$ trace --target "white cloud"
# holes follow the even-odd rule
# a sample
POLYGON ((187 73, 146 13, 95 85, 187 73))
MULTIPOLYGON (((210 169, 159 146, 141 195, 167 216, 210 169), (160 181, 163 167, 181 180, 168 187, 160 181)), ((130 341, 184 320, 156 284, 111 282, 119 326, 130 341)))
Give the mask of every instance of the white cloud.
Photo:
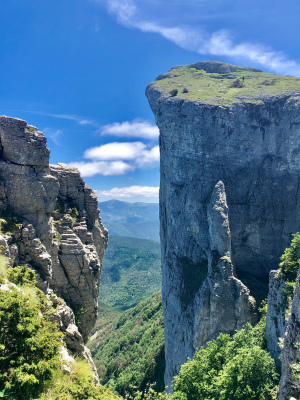
POLYGON ((159 195, 159 187, 137 186, 129 186, 131 187, 116 188, 112 188, 114 189, 99 191, 98 189, 96 192, 98 197, 128 197, 158 197, 159 195))
POLYGON ((121 143, 117 142, 113 142, 100 146, 91 148, 85 151, 83 157, 92 161, 85 161, 73 162, 68 165, 78 168, 83 177, 91 177, 98 174, 103 175, 122 175, 128 172, 131 172, 138 168, 143 169, 153 168, 159 164, 159 145, 148 149, 144 143, 140 142, 125 142, 121 143))
POLYGON ((128 27, 137 28, 144 32, 150 32, 157 33, 184 49, 196 52, 203 55, 211 55, 231 57, 234 59, 240 59, 249 60, 266 68, 278 73, 300 76, 300 64, 295 61, 290 59, 282 52, 275 51, 265 46, 246 42, 242 43, 235 43, 229 32, 225 30, 220 30, 209 34, 202 30, 197 30, 184 26, 166 27, 153 21, 148 21, 140 17, 139 10, 132 0, 104 0, 109 12, 116 16, 118 22, 128 27))
POLYGON ((100 146, 91 148, 85 151, 83 157, 87 159, 112 161, 113 160, 134 160, 142 154, 146 147, 145 143, 139 142, 125 142, 121 143, 117 142, 113 142, 100 146))
POLYGON ((110 136, 133 138, 157 139, 159 135, 159 130, 157 126, 153 125, 147 121, 137 119, 131 122, 127 121, 120 123, 114 123, 103 126, 101 130, 101 136, 112 135, 110 136))
POLYGON ((58 146, 60 146, 59 137, 63 134, 62 130, 58 129, 58 130, 51 128, 45 127, 47 128, 43 128, 43 131, 47 138, 53 139, 51 140, 58 146))
POLYGON ((128 172, 132 171, 135 169, 133 166, 122 161, 117 161, 109 162, 105 161, 85 162, 75 162, 69 163, 69 165, 78 169, 83 177, 91 177, 97 175, 111 176, 112 175, 123 175, 128 172))
POLYGON ((144 168, 151 167, 159 163, 160 157, 159 146, 154 146, 152 149, 148 150, 143 150, 141 154, 137 157, 135 161, 135 165, 139 168, 144 168))

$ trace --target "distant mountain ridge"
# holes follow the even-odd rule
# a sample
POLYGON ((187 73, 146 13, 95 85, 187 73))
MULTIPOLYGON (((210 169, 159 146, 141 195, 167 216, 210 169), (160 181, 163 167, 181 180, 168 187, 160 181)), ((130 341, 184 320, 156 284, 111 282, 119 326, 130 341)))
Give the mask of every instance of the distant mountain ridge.
POLYGON ((160 241, 159 232, 159 205, 155 203, 144 203, 140 202, 134 203, 125 202, 117 200, 109 200, 104 202, 99 202, 99 207, 101 207, 101 217, 105 227, 108 229, 110 236, 124 236, 137 238, 154 240, 158 242, 160 241))

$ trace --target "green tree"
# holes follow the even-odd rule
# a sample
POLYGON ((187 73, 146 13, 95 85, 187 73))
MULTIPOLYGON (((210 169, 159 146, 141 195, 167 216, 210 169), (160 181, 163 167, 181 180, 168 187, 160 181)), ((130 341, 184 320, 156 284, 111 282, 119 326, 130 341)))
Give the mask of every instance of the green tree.
POLYGON ((278 379, 278 375, 276 370, 274 361, 266 351, 257 346, 239 349, 234 357, 228 359, 217 380, 217 385, 218 399, 223 400, 241 400, 245 399, 262 400, 270 400, 274 399, 275 389, 278 379))
POLYGON ((173 400, 242 400, 246 399, 261 400, 270 400, 274 398, 279 378, 274 361, 265 349, 264 330, 265 332, 265 315, 256 327, 252 328, 250 324, 246 324, 244 328, 236 333, 232 338, 228 335, 221 333, 217 339, 208 343, 206 348, 202 348, 195 354, 194 359, 189 361, 183 365, 178 376, 174 378, 174 393, 172 397, 173 400))
POLYGON ((281 257, 281 263, 279 264, 281 272, 286 279, 291 282, 295 282, 300 263, 300 232, 293 235, 290 247, 286 249, 284 253, 281 257))

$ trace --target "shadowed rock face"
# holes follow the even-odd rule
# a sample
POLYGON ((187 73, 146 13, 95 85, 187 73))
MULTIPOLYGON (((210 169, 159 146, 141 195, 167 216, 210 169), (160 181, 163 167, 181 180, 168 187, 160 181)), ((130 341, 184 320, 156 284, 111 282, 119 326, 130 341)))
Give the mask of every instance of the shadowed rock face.
POLYGON ((4 247, 6 255, 11 258, 14 265, 27 264, 37 272, 39 287, 46 292, 56 292, 50 298, 61 297, 70 308, 60 314, 69 316, 61 326, 63 331, 67 332, 67 342, 71 351, 82 353, 86 352, 84 345, 97 317, 99 284, 102 258, 107 244, 108 235, 99 216, 97 196, 83 181, 78 170, 63 164, 49 165, 49 150, 46 144, 46 140, 42 133, 22 120, 0 116, 0 217, 5 219, 18 217, 18 224, 13 227, 11 234, 1 237, 1 243, 4 247))
POLYGON ((266 324, 266 336, 268 350, 278 366, 281 367, 281 376, 277 400, 294 400, 300 398, 300 338, 300 268, 299 270, 295 285, 295 289, 291 299, 288 298, 286 285, 288 282, 280 271, 271 271, 270 276, 267 317, 266 324))
MULTIPOLYGON (((279 258, 289 243, 291 234, 299 231, 300 219, 299 207, 300 135, 300 93, 279 91, 271 94, 256 94, 255 99, 251 97, 230 101, 201 100, 201 89, 197 100, 171 95, 162 82, 170 77, 166 74, 147 87, 146 94, 160 130, 161 171, 160 206, 163 282, 163 297, 166 339, 166 384, 170 385, 171 377, 178 372, 179 365, 194 354, 196 346, 204 345, 206 339, 211 339, 217 335, 217 330, 206 336, 199 333, 205 331, 210 324, 202 310, 206 308, 203 293, 212 264, 220 265, 222 257, 212 262, 215 245, 211 238, 213 227, 209 211, 213 192, 218 182, 222 180, 226 193, 226 199, 231 248, 230 262, 226 267, 224 258, 222 270, 239 270, 261 279, 267 278, 270 270, 278 267, 279 258)), ((213 78, 223 78, 217 75, 238 70, 231 65, 209 62, 190 66, 209 72, 213 78)), ((176 68, 170 72, 182 87, 186 84, 176 68)), ((261 71, 245 68, 243 74, 251 73, 252 84, 261 71)), ((235 316, 237 322, 246 310, 238 307, 240 314, 235 316)), ((217 320, 213 323, 222 331, 225 326, 217 320)), ((251 321, 250 313, 243 319, 251 321)), ((227 283, 229 275, 222 277, 227 283)))
POLYGON ((287 322, 287 326, 285 335, 281 357, 281 376, 279 388, 278 400, 284 400, 299 399, 300 393, 300 340, 300 270, 299 270, 293 299, 289 318, 287 322))

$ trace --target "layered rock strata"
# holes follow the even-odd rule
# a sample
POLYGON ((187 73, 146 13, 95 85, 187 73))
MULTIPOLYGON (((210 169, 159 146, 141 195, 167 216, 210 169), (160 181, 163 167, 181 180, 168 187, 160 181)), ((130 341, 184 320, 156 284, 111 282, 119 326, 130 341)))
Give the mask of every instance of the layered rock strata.
MULTIPOLYGON (((166 360, 166 384, 170 386, 173 374, 178 373, 180 364, 207 340, 216 337, 219 331, 227 331, 224 296, 224 314, 221 300, 219 311, 221 317, 212 323, 219 329, 211 329, 212 318, 206 319, 206 311, 211 300, 204 291, 212 263, 211 223, 208 211, 211 207, 211 197, 217 182, 222 181, 226 190, 230 231, 231 254, 229 267, 223 264, 222 271, 231 271, 235 268, 259 279, 267 278, 270 270, 278 267, 279 258, 289 243, 291 234, 299 231, 300 219, 299 207, 300 135, 300 85, 296 78, 278 76, 249 68, 244 68, 216 62, 200 62, 192 65, 175 67, 147 87, 146 94, 160 130, 161 174, 160 207, 163 281, 163 300, 165 320, 166 360), (200 332, 213 332, 206 336, 200 332)), ((248 298, 237 296, 234 310, 239 310, 232 321, 232 330, 236 328, 239 319, 251 321, 252 317, 237 305, 240 298, 248 298)), ((226 281, 230 275, 224 272, 224 277, 215 282, 226 281)), ((208 293, 214 292, 214 284, 212 280, 212 289, 208 293)), ((215 263, 225 262, 218 259, 215 263)))
POLYGON ((97 318, 98 296, 102 257, 107 244, 108 234, 100 219, 96 194, 83 182, 78 170, 63 164, 49 165, 49 150, 46 144, 46 140, 42 133, 22 120, 6 117, 0 117, 0 218, 2 218, 3 233, 0 238, 3 253, 11 259, 12 266, 26 264, 37 272, 38 285, 59 308, 57 315, 62 331, 66 332, 66 343, 71 354, 81 354, 91 361, 88 349, 84 345, 97 318))

